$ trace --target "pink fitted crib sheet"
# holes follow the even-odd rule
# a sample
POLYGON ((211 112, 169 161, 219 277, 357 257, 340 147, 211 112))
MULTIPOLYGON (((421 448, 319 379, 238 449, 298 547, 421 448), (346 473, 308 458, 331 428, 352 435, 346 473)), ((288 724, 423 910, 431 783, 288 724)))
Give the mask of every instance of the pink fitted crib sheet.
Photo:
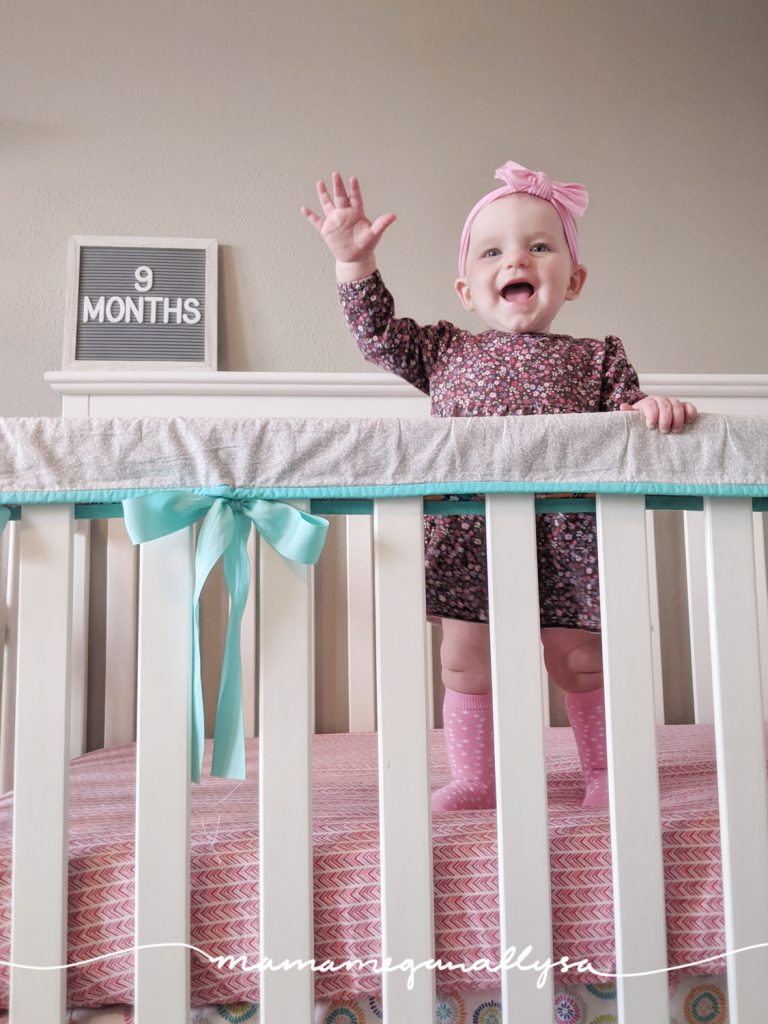
MULTIPOLYGON (((133 947, 134 746, 92 752, 71 763, 68 963, 101 957, 68 973, 68 1004, 89 1007, 133 1000, 133 955, 106 956, 133 947)), ((380 959, 376 734, 321 735, 314 738, 315 962, 380 959)), ((658 733, 670 964, 682 965, 712 957, 697 973, 723 971, 724 932, 713 730, 707 726, 663 726, 658 733)), ((209 778, 193 788, 191 855, 191 943, 212 955, 246 956, 249 966, 258 962, 258 741, 248 741, 248 777, 246 782, 209 778)), ((581 808, 581 782, 571 730, 552 728, 545 734, 548 770, 554 958, 587 959, 600 971, 614 971, 609 819, 606 813, 581 808)), ((469 966, 482 957, 497 963, 499 946, 495 811, 465 811, 437 816, 433 821, 436 957, 469 966)), ((192 953, 192 1004, 258 999, 258 972, 221 969, 192 953)), ((12 798, 10 794, 0 799, 0 954, 10 959, 10 849, 12 798)), ((378 991, 381 979, 370 970, 315 974, 318 999, 378 991)), ((490 971, 440 972, 437 977, 438 989, 497 987, 498 975, 490 971)), ((441 734, 432 734, 433 785, 446 780, 447 770, 441 734)), ((598 975, 557 975, 557 984, 606 981, 598 975)), ((0 972, 0 1005, 7 1005, 8 971, 0 972)))

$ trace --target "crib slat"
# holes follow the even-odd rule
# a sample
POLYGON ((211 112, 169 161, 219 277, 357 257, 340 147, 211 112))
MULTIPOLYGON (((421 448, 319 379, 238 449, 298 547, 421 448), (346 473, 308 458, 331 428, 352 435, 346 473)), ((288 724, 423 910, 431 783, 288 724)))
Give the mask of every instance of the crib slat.
MULTIPOLYGON (((189 942, 189 694, 193 577, 192 530, 186 529, 140 546, 138 630, 138 667, 136 794, 136 946, 189 942)), ((189 1018, 189 951, 181 945, 137 951, 135 959, 135 1024, 145 1024, 157 1019, 157 1007, 163 1005, 163 1017, 173 1024, 186 1024, 189 1018)))
MULTIPOLYGON (((284 961, 309 960, 313 954, 313 902, 311 806, 311 743, 314 719, 313 684, 312 569, 286 561, 262 540, 261 548, 259 727, 259 826, 261 959, 268 958, 276 965, 284 961)), ((307 1024, 313 1019, 314 979, 311 971, 307 968, 284 971, 264 970, 261 974, 261 1024, 289 1021, 307 1024)))
POLYGON ((755 552, 756 583, 758 618, 758 627, 762 688, 763 706, 768 708, 768 565, 766 561, 766 554, 765 513, 753 513, 755 552))
POLYGON ((104 718, 104 747, 116 746, 131 742, 135 735, 137 658, 137 636, 136 603, 133 597, 137 593, 138 563, 137 550, 128 536, 122 519, 112 519, 107 522, 107 561, 104 718))
POLYGON ((349 732, 372 731, 375 727, 375 704, 374 621, 372 527, 369 516, 346 516, 348 676, 349 732))
POLYGON ((648 566, 649 592, 650 601, 649 603, 653 667, 654 695, 656 714, 656 722, 660 725, 664 725, 664 700, 661 649, 660 638, 660 622, 658 580, 656 554, 655 527, 655 515, 653 511, 646 510, 646 535, 648 566))
MULTIPOLYGON (((66 924, 67 898, 69 713, 73 512, 72 506, 25 507, 20 524, 20 552, 18 662, 15 744, 11 961, 18 964, 55 966, 67 963, 66 924)), ((10 1017, 12 1024, 24 1024, 28 1021, 64 1021, 66 972, 11 970, 10 1017)))
POLYGON ((13 785, 14 738, 15 710, 18 660, 18 592, 19 570, 19 522, 9 522, 4 532, 4 541, 7 545, 6 552, 6 570, 4 599, 6 608, 2 671, 2 687, 0 691, 0 792, 7 792, 13 785))
POLYGON ((87 734, 88 660, 90 573, 90 550, 91 522, 77 520, 74 525, 73 550, 73 636, 71 656, 71 680, 70 757, 78 757, 85 753, 87 734))
POLYGON ((687 594, 695 722, 699 724, 712 723, 714 719, 712 691, 712 672, 707 597, 707 574, 705 557, 704 518, 701 512, 685 511, 684 517, 687 594))
POLYGON ((243 616, 240 645, 243 695, 243 715, 244 733, 246 737, 256 737, 258 728, 257 715, 257 638, 256 634, 257 618, 258 569, 257 554, 258 533, 252 529, 248 537, 247 548, 250 567, 248 594, 243 616))
MULTIPOLYGON (((426 682, 426 627, 424 597, 422 501, 414 497, 374 501, 374 524, 379 785, 382 892, 382 957, 395 965, 410 959, 419 964, 434 957, 427 689, 426 682)), ((385 1024, 398 1024, 402 1021, 433 1021, 435 1012, 435 972, 423 968, 414 975, 412 991, 407 989, 408 973, 386 972, 382 978, 385 1024)))
MULTIPOLYGON (((552 936, 546 779, 543 733, 543 712, 539 679, 540 659, 538 578, 533 495, 488 495, 486 501, 489 600, 494 709, 498 833, 500 874, 501 958, 513 945, 519 953, 529 944, 533 950, 526 962, 543 961, 552 956, 552 936), (520 823, 525 821, 525 842, 520 842, 520 823)), ((518 1018, 529 1024, 551 1024, 554 991, 551 973, 543 987, 537 989, 535 973, 511 968, 500 975, 504 1024, 518 1018)))
MULTIPOLYGON (((663 871, 653 689, 653 660, 647 567, 644 497, 616 495, 597 498, 597 515, 608 752, 617 973, 662 971, 667 965, 663 871)), ((665 1021, 668 1016, 667 974, 642 974, 638 977, 618 979, 619 1021, 665 1021)))
MULTIPOLYGON (((756 593, 751 503, 748 499, 707 499, 704 505, 712 648, 713 680, 723 874, 726 949, 732 951, 749 945, 765 943, 768 917, 768 819, 756 593)), ((765 978, 768 973, 768 951, 765 947, 728 957, 728 989, 732 1024, 748 1024, 763 1017, 765 978)))

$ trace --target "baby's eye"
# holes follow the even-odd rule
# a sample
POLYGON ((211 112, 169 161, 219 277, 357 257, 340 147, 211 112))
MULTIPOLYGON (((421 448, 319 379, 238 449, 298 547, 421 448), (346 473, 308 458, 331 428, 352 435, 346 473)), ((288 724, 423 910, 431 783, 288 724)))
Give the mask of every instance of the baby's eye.
POLYGON ((541 253, 549 251, 549 246, 544 242, 540 242, 538 243, 534 243, 531 247, 531 252, 536 253, 541 253))
POLYGON ((496 247, 491 247, 482 252, 482 257, 484 258, 495 257, 500 255, 500 250, 496 247))

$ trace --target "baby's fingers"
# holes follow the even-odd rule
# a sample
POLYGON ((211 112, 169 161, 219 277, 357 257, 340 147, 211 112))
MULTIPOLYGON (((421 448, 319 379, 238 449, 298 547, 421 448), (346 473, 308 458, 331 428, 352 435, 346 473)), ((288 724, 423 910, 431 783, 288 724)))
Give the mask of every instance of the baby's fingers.
POLYGON ((691 422, 696 416, 696 410, 692 405, 675 398, 664 398, 657 401, 666 403, 668 410, 660 419, 659 425, 662 432, 680 433, 687 422, 691 422))
POLYGON ((378 240, 384 232, 396 219, 396 214, 386 214, 378 217, 371 225, 371 234, 378 240))
POLYGON ((345 187, 342 175, 337 171, 332 174, 333 192, 334 201, 336 208, 345 208, 350 206, 350 199, 345 187))
POLYGON ((303 206, 300 209, 301 214, 319 231, 321 231, 324 220, 307 207, 303 206))
POLYGON ((359 181, 355 176, 351 176, 349 183, 349 200, 352 207, 362 211, 364 208, 359 181))
POLYGON ((621 403, 618 411, 627 412, 634 412, 639 413, 643 416, 646 426, 651 429, 660 424, 660 412, 659 407, 655 399, 649 398, 645 398, 634 404, 621 403))
MULTIPOLYGON (((317 194, 323 210, 326 216, 336 208, 336 204, 323 180, 319 180, 317 183, 317 194)), ((334 178, 336 173, 334 172, 334 178)))

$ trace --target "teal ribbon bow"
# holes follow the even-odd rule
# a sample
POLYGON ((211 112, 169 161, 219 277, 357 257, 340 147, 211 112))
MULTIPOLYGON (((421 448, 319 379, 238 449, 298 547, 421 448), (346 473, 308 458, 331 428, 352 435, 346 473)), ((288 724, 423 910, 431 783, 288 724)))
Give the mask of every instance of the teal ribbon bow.
POLYGON ((174 491, 165 491, 123 500, 126 529, 134 545, 176 532, 203 518, 195 558, 195 581, 193 603, 193 639, 191 685, 191 776, 193 781, 200 782, 204 740, 204 721, 200 654, 199 609, 200 595, 209 573, 222 556, 230 603, 214 732, 214 747, 211 775, 239 779, 245 778, 245 759, 242 705, 242 672, 240 650, 240 626, 247 598, 250 569, 246 545, 252 523, 263 538, 283 557, 302 564, 314 564, 318 560, 326 538, 328 520, 301 511, 285 503, 257 499, 239 500, 174 491))

